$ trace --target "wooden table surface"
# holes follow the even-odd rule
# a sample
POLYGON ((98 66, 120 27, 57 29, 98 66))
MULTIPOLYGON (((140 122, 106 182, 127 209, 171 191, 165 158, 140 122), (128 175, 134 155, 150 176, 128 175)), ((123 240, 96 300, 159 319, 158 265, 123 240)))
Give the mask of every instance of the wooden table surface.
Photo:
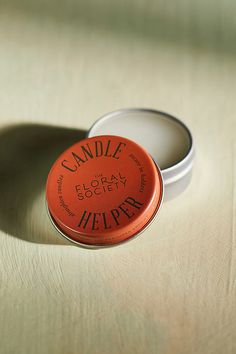
POLYGON ((0 354, 7 354, 193 354, 223 354, 236 353, 236 138, 236 101, 235 6, 232 1, 187 2, 182 0, 177 3, 145 1, 110 2, 102 0, 99 4, 91 1, 46 2, 22 1, 22 6, 15 0, 0 4, 0 354), (45 210, 44 194, 45 180, 50 166, 61 151, 83 137, 85 132, 98 117, 105 113, 123 107, 150 107, 169 112, 181 118, 193 131, 197 152, 191 185, 181 196, 164 204, 155 222, 137 239, 115 248, 94 251, 78 248, 63 241, 51 225, 45 210))

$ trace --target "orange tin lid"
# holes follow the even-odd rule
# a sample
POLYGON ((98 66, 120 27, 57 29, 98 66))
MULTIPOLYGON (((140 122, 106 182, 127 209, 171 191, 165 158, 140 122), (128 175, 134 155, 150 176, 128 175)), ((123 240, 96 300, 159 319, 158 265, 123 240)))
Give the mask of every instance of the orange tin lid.
POLYGON ((143 231, 151 221, 160 207, 163 197, 163 184, 161 172, 147 152, 136 143, 123 137, 103 135, 85 139, 75 144, 68 149, 56 160, 49 173, 46 186, 46 200, 51 220, 60 233, 68 239, 82 246, 105 246, 114 245, 131 238, 143 231))

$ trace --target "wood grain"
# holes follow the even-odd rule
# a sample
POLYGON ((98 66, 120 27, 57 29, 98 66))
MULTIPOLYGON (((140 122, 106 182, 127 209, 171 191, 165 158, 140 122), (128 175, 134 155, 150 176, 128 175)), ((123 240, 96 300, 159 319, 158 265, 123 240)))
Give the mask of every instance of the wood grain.
MULTIPOLYGON (((130 2, 129 13, 138 6, 134 13, 136 27, 131 24, 122 34, 119 30, 126 18, 126 3, 121 3, 116 28, 108 21, 102 26, 102 10, 98 11, 99 20, 91 25, 97 11, 94 7, 87 24, 78 17, 70 15, 43 16, 25 2, 21 10, 11 1, 11 6, 4 3, 0 15, 0 263, 0 354, 124 354, 192 354, 230 354, 236 352, 236 282, 235 224, 236 220, 236 116, 235 103, 236 81, 236 63, 232 39, 234 32, 233 23, 228 26, 225 19, 232 17, 233 3, 224 6, 214 2, 214 8, 201 1, 195 9, 192 2, 182 1, 172 9, 159 0, 160 10, 151 2, 141 23, 143 3, 130 2), (68 145, 79 139, 97 118, 107 112, 122 107, 153 107, 179 116, 192 130, 196 144, 197 152, 191 185, 181 196, 163 205, 157 219, 139 239, 115 248, 95 251, 85 250, 66 244, 53 229, 46 215, 44 199, 44 187, 47 173, 56 156, 68 145), (162 18, 161 30, 166 36, 158 35, 158 26, 151 37, 151 27, 145 27, 153 6, 157 18, 162 18), (181 24, 181 18, 185 18, 184 25, 175 27, 178 32, 174 37, 174 25, 167 34, 168 23, 181 24), (211 33, 206 33, 208 22, 211 33), (185 20, 189 16, 194 22, 185 20)), ((68 2, 65 13, 72 4, 68 2)), ((84 7, 83 13, 90 10, 84 7)))

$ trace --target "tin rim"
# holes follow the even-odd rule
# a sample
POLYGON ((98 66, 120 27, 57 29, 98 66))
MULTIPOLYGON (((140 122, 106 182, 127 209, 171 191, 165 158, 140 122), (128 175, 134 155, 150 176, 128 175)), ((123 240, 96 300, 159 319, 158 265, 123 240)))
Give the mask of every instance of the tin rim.
POLYGON ((162 205, 164 197, 164 184, 163 179, 162 172, 159 167, 153 159, 152 159, 157 170, 157 172, 161 178, 160 177, 161 185, 161 197, 158 202, 155 210, 151 217, 143 227, 142 229, 138 231, 128 238, 122 241, 118 242, 114 244, 103 245, 99 244, 95 244, 93 245, 80 242, 73 239, 68 236, 59 228, 50 212, 47 201, 46 196, 45 197, 45 201, 47 213, 52 224, 57 231, 61 236, 72 244, 82 248, 89 249, 101 249, 119 246, 136 238, 142 234, 152 223, 155 219, 162 205))
POLYGON ((113 117, 120 115, 124 113, 141 112, 156 114, 168 119, 180 125, 184 129, 187 134, 189 142, 188 144, 188 148, 182 159, 178 161, 170 166, 166 168, 161 170, 165 186, 174 182, 175 182, 183 177, 192 169, 193 163, 194 151, 195 149, 192 135, 189 129, 186 124, 181 121, 181 120, 170 114, 159 110, 148 108, 124 108, 122 109, 115 110, 103 115, 94 122, 91 127, 87 132, 86 137, 89 138, 96 135, 95 129, 98 124, 103 122, 113 117), (188 165, 182 171, 181 167, 186 164, 188 165), (177 170, 181 169, 181 171, 177 170))

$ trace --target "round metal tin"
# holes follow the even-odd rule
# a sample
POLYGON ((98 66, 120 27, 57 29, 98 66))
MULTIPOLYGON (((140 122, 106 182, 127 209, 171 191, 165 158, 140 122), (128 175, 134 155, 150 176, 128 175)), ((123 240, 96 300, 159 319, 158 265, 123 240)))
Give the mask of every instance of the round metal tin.
POLYGON ((91 248, 112 246, 128 240, 138 235, 150 224, 160 207, 163 199, 163 182, 160 170, 146 150, 135 142, 123 137, 106 135, 86 139, 78 142, 65 151, 56 161, 49 172, 46 187, 46 198, 49 215, 55 227, 64 237, 81 246, 91 248))
POLYGON ((183 192, 190 182, 192 171, 194 155, 194 148, 193 139, 190 130, 183 122, 171 115, 163 112, 151 109, 133 108, 128 109, 121 109, 104 115, 95 122, 88 132, 87 136, 91 137, 105 134, 122 136, 133 140, 145 148, 150 154, 161 170, 165 187, 165 200, 169 200, 183 192))

